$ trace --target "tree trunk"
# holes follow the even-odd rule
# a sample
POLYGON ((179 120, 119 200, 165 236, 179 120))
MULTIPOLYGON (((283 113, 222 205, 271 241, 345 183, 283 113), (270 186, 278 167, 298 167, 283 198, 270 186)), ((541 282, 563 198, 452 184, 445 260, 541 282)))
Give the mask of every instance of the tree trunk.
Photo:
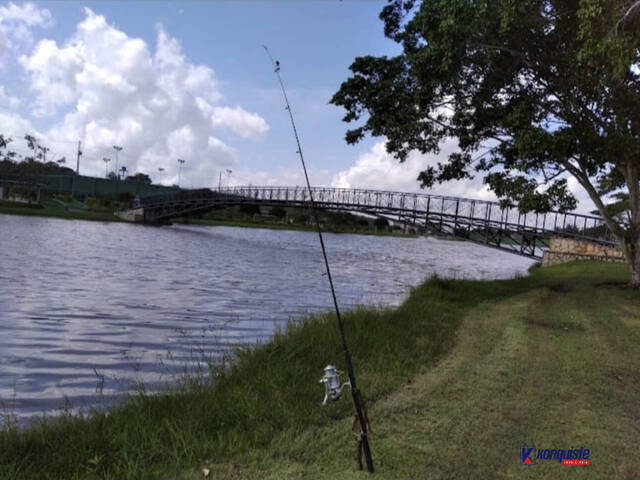
POLYGON ((630 270, 631 275, 630 282, 630 287, 636 289, 640 289, 640 237, 634 236, 637 238, 631 239, 625 239, 624 248, 625 254, 630 270))

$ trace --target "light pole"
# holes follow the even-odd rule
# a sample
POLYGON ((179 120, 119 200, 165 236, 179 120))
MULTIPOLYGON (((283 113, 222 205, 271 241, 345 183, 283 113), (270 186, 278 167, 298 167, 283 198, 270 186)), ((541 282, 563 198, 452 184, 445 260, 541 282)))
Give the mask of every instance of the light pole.
POLYGON ((116 161, 115 168, 116 174, 119 170, 118 169, 118 156, 119 152, 124 148, 121 146, 114 145, 113 147, 116 153, 116 161))
POLYGON ((183 159, 177 159, 177 160, 179 164, 179 170, 178 183, 178 187, 180 187, 180 183, 181 171, 183 164, 187 161, 183 159))
POLYGON ((230 180, 230 176, 232 172, 232 170, 230 169, 226 169, 227 177, 227 188, 229 188, 230 180))
POLYGON ((109 158, 104 157, 103 160, 105 163, 105 178, 108 178, 108 163, 112 160, 109 158))

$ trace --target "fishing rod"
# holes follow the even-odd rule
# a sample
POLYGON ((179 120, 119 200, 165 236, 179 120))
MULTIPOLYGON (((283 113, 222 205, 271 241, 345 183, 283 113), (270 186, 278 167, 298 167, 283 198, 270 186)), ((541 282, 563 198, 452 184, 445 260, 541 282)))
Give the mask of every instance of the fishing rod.
POLYGON ((359 441, 362 446, 368 471, 374 474, 374 468, 367 433, 368 420, 363 408, 359 390, 357 388, 356 379, 349 350, 346 341, 342 319, 339 308, 323 236, 322 231, 318 217, 312 190, 304 157, 292 111, 280 73, 280 63, 273 58, 267 46, 262 45, 268 55, 281 88, 292 127, 298 150, 297 150, 302 166, 309 195, 312 215, 318 235, 334 306, 339 331, 341 339, 352 396, 353 405, 357 419, 360 425, 359 441))

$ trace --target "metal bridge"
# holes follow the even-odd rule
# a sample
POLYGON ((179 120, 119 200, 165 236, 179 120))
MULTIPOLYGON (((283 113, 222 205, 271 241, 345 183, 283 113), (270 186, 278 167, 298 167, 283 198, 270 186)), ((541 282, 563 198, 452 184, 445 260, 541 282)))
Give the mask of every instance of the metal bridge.
MULTIPOLYGON (((540 258, 544 249, 548 248, 551 236, 561 236, 572 237, 606 245, 615 245, 615 239, 601 217, 570 213, 533 213, 521 214, 517 208, 502 208, 499 203, 438 195, 357 189, 326 188, 318 187, 312 189, 316 207, 327 210, 356 212, 380 217, 415 228, 420 231, 452 236, 526 256, 540 258)), ((193 216, 221 206, 248 204, 304 208, 310 208, 311 204, 308 190, 303 187, 257 187, 250 186, 217 189, 183 190, 176 193, 143 198, 134 209, 136 220, 148 223, 166 223, 172 218, 193 216)))

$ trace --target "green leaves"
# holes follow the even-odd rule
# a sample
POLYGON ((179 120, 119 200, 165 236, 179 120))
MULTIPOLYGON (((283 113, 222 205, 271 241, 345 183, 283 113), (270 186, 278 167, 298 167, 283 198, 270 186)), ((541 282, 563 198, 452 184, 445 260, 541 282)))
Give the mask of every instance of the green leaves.
POLYGON ((485 181, 500 199, 503 206, 512 206, 512 201, 516 202, 521 213, 531 212, 540 213, 556 210, 561 212, 573 210, 576 206, 576 200, 568 190, 566 178, 551 181, 545 191, 539 191, 540 184, 533 179, 520 175, 511 175, 507 172, 499 172, 486 175, 485 181))
POLYGON ((460 149, 439 165, 426 168, 417 179, 424 188, 443 181, 464 179, 479 173, 502 200, 518 204, 522 210, 574 209, 576 200, 567 192, 566 174, 580 175, 582 182, 590 180, 601 193, 623 188, 630 180, 620 174, 619 165, 638 161, 640 141, 640 69, 631 66, 640 64, 640 29, 625 29, 612 36, 616 24, 630 7, 633 1, 613 2, 609 0, 493 0, 424 0, 420 2, 391 0, 381 13, 386 35, 401 45, 404 53, 394 58, 358 57, 351 66, 352 76, 344 82, 331 101, 347 110, 343 121, 358 124, 345 135, 348 143, 356 143, 369 134, 387 138, 387 150, 403 162, 411 151, 436 152, 443 139, 457 137, 460 149), (478 151, 490 144, 491 153, 478 157, 478 151))

